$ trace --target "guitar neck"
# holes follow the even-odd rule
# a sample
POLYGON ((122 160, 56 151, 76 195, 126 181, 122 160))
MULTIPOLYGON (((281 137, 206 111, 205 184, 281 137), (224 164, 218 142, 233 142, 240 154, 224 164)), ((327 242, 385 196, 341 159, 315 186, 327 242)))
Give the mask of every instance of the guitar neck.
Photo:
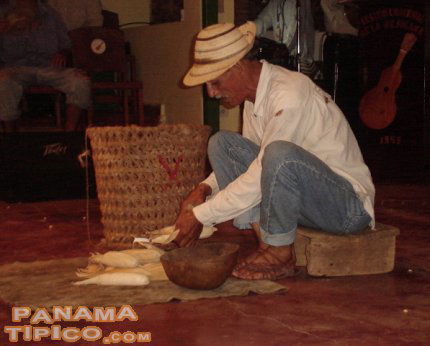
POLYGON ((405 49, 400 49, 399 53, 394 64, 393 65, 393 69, 398 70, 400 70, 401 64, 402 66, 403 61, 406 56, 408 52, 409 51, 403 50, 405 49))
POLYGON ((406 55, 410 50, 416 42, 417 38, 413 33, 406 33, 401 44, 399 53, 395 62, 392 69, 399 70, 404 59, 406 55))

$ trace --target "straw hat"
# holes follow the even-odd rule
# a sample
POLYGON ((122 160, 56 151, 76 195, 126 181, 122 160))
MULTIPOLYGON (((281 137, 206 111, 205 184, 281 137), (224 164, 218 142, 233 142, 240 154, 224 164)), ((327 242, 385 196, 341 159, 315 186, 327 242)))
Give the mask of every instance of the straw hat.
POLYGON ((183 79, 183 83, 188 86, 193 86, 201 84, 214 79, 222 74, 234 65, 250 51, 253 45, 256 31, 256 25, 249 21, 238 28, 231 23, 216 24, 205 28, 199 32, 196 39, 194 51, 194 63, 183 79))

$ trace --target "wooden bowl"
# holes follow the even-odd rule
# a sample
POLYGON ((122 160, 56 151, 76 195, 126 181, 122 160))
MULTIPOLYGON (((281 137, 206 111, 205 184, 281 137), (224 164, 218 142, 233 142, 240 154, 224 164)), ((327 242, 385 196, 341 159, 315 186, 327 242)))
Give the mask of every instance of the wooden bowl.
POLYGON ((177 285, 193 289, 207 290, 216 288, 222 285, 231 274, 237 261, 239 245, 228 243, 206 243, 190 248, 181 248, 175 249, 162 255, 160 259, 168 278, 177 285))

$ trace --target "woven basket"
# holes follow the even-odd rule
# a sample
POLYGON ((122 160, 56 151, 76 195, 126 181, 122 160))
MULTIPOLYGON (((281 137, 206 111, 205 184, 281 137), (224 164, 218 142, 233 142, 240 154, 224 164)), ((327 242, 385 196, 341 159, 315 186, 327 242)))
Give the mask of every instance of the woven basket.
POLYGON ((141 127, 135 126, 119 127, 98 127, 88 128, 87 132, 91 145, 95 171, 98 198, 100 202, 104 235, 109 247, 131 247, 134 237, 148 237, 150 232, 173 224, 179 212, 182 200, 205 176, 205 169, 207 141, 211 131, 208 126, 179 124, 177 125, 163 125, 156 127, 141 127))

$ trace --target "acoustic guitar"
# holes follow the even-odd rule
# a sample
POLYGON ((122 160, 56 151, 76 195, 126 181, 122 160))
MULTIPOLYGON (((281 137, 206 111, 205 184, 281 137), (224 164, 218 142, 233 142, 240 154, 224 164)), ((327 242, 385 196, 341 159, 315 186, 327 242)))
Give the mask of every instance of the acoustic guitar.
POLYGON ((417 38, 413 33, 406 33, 401 44, 400 50, 394 64, 382 71, 378 84, 363 96, 360 103, 359 110, 360 118, 366 126, 372 129, 383 129, 389 126, 395 118, 397 110, 395 95, 397 90, 401 83, 402 79, 400 68, 405 57, 416 42, 417 38))

